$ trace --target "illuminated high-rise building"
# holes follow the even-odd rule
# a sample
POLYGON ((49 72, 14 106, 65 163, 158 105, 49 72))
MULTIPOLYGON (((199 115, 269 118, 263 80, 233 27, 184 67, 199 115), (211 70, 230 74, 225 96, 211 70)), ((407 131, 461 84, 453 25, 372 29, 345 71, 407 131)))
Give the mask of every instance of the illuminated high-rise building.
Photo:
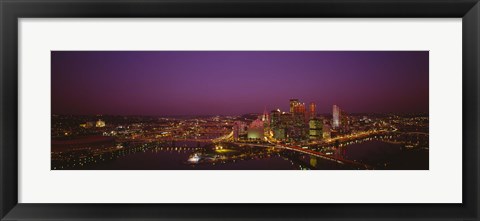
POLYGON ((311 118, 309 121, 309 138, 312 140, 318 140, 322 138, 323 138, 323 123, 321 119, 315 118, 311 118))
POLYGON ((309 128, 305 103, 300 103, 298 99, 290 99, 290 112, 285 113, 278 110, 272 111, 270 114, 270 126, 269 130, 273 133, 273 137, 278 140, 287 140, 302 141, 308 139, 309 132, 309 128))
POLYGON ((306 111, 305 103, 300 103, 298 99, 290 99, 290 113, 292 114, 299 115, 305 115, 306 111))
POLYGON ((266 107, 265 106, 264 111, 262 115, 262 121, 265 122, 266 125, 270 125, 270 121, 268 112, 267 111, 266 107))
POLYGON ((309 105, 309 115, 310 119, 315 118, 316 116, 316 104, 313 102, 312 101, 309 105))
POLYGON ((290 111, 289 115, 282 114, 283 118, 285 118, 284 123, 285 121, 285 126, 286 138, 298 141, 308 138, 308 120, 306 117, 306 108, 305 103, 300 103, 298 99, 290 99, 290 111))
POLYGON ((272 128, 273 129, 279 126, 280 121, 281 113, 280 109, 276 109, 278 110, 272 110, 270 114, 270 125, 272 128))
POLYGON ((275 110, 271 111, 270 116, 270 128, 273 133, 273 137, 278 140, 284 140, 285 138, 285 127, 286 122, 284 118, 285 114, 280 111, 280 109, 275 110))
POLYGON ((332 126, 335 130, 336 129, 340 127, 340 122, 341 112, 340 108, 336 105, 333 105, 333 109, 332 114, 333 117, 332 122, 332 126))
POLYGON ((305 103, 298 103, 294 106, 293 111, 292 113, 295 114, 305 114, 306 112, 306 110, 305 103))
POLYGON ((323 139, 330 139, 331 137, 331 129, 329 124, 324 124, 323 126, 322 135, 323 139))
POLYGON ((350 120, 350 116, 349 118, 348 112, 347 114, 344 110, 340 110, 340 124, 343 130, 349 130, 350 120))
POLYGON ((294 113, 295 108, 300 104, 299 100, 297 99, 290 99, 290 113, 294 113))

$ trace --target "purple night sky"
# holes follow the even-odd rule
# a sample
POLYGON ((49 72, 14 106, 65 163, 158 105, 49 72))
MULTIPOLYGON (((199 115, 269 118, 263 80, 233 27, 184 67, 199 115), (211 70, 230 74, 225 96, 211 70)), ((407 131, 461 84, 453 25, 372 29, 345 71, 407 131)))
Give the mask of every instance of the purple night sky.
POLYGON ((367 51, 363 52, 341 51, 195 51, 53 51, 51 55, 52 77, 52 114, 101 114, 124 115, 238 115, 248 113, 262 113, 265 106, 268 111, 279 108, 283 111, 288 111, 289 99, 296 98, 305 103, 316 102, 318 113, 331 113, 332 105, 336 104, 348 113, 387 112, 428 112, 429 104, 429 51, 367 51))

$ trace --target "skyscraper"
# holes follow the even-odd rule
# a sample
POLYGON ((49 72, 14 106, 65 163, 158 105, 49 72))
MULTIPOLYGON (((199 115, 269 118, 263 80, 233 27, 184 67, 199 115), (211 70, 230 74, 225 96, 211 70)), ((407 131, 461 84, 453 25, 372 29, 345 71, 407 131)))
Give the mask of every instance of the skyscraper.
POLYGON ((336 105, 333 105, 333 109, 332 113, 333 119, 332 126, 335 130, 336 129, 340 127, 340 118, 341 112, 340 108, 336 105))
POLYGON ((315 118, 316 116, 316 104, 313 102, 312 101, 309 105, 309 115, 310 119, 315 118))
POLYGON ((330 125, 324 122, 323 127, 323 133, 322 135, 323 139, 329 139, 331 138, 331 134, 330 125))
POLYGON ((300 103, 298 99, 290 99, 290 113, 293 114, 303 114, 303 116, 306 112, 306 110, 305 103, 300 103))
POLYGON ((342 130, 344 130, 348 131, 349 129, 350 122, 350 118, 348 114, 344 110, 340 110, 340 124, 342 128, 342 130))
POLYGON ((306 112, 306 110, 305 103, 298 103, 294 106, 293 111, 293 113, 296 114, 305 114, 306 112))
POLYGON ((274 136, 275 139, 280 140, 284 140, 286 131, 285 132, 286 123, 285 116, 289 115, 291 114, 281 114, 283 113, 279 110, 281 109, 279 109, 271 111, 270 116, 270 127, 273 132, 274 136))
POLYGON ((270 125, 270 121, 268 112, 267 111, 266 107, 265 106, 264 111, 262 115, 262 121, 264 121, 266 125, 270 125))
POLYGON ((323 123, 321 119, 315 118, 311 118, 309 122, 309 138, 312 140, 317 140, 322 138, 323 136, 323 123))
POLYGON ((298 99, 290 99, 290 113, 294 113, 295 108, 300 104, 298 99))
POLYGON ((274 129, 278 127, 280 123, 280 119, 281 113, 280 109, 276 109, 278 110, 272 110, 270 114, 270 125, 272 129, 274 129))

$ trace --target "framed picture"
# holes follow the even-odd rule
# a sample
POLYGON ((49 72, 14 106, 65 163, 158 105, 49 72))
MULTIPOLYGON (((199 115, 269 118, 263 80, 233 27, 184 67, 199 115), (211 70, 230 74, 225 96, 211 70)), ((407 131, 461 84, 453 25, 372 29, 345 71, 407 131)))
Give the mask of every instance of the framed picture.
POLYGON ((479 38, 480 6, 477 1, 407 1, 259 1, 101 1, 77 0, 52 1, 1 1, 1 170, 1 220, 174 219, 248 219, 252 220, 291 219, 339 220, 382 219, 398 220, 429 219, 478 220, 479 196, 478 106, 479 38))

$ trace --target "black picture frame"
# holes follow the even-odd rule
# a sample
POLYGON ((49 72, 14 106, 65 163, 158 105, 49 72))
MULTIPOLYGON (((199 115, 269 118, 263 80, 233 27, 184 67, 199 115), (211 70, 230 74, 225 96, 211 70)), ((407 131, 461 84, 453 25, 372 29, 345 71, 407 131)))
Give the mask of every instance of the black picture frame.
POLYGON ((477 0, 289 0, 226 0, 222 1, 210 0, 119 0, 115 1, 103 0, 98 1, 86 0, 0 0, 1 23, 0 96, 1 107, 0 124, 0 174, 1 178, 0 189, 0 210, 1 220, 99 220, 103 219, 118 220, 189 220, 193 219, 202 220, 246 219, 253 220, 290 219, 307 220, 368 220, 372 219, 391 220, 479 220, 479 130, 479 104, 478 97, 479 93, 480 49, 480 5, 477 0), (459 204, 28 204, 18 203, 18 156, 17 152, 18 138, 18 18, 50 18, 69 17, 105 18, 136 17, 210 17, 216 18, 235 17, 359 17, 382 18, 400 17, 413 18, 434 18, 453 17, 462 18, 463 70, 462 82, 463 122, 463 203, 459 204))

